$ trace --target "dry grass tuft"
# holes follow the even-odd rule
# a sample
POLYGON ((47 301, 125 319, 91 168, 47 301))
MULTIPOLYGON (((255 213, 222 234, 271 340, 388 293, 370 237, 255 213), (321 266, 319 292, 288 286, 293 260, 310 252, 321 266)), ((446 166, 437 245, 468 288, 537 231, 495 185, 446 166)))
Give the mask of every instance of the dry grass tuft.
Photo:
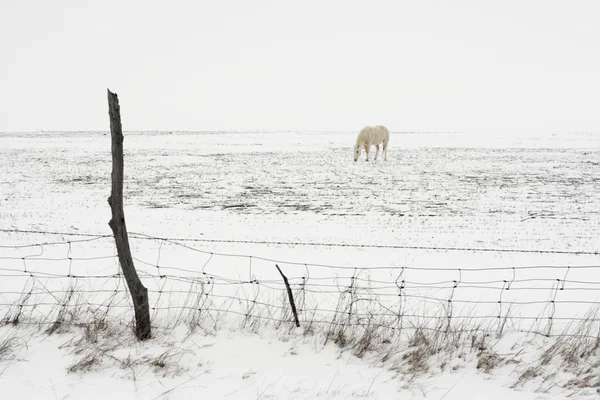
POLYGON ((4 338, 4 339, 0 341, 0 361, 7 360, 12 353, 14 346, 14 341, 13 343, 14 338, 4 338))
POLYGON ((542 376, 543 370, 541 364, 536 366, 530 366, 525 369, 524 372, 520 374, 518 380, 510 387, 515 388, 522 386, 529 381, 535 378, 542 376))
POLYGON ((67 369, 69 373, 81 373, 91 371, 94 366, 99 366, 101 363, 101 357, 97 354, 89 353, 84 356, 78 361, 73 364, 67 369))
POLYGON ((598 319, 600 307, 590 309, 578 324, 567 326, 564 330, 563 334, 556 338, 550 346, 544 350, 538 362, 527 369, 521 375, 515 386, 521 385, 525 382, 537 378, 547 381, 555 378, 559 371, 571 373, 578 377, 560 384, 565 388, 574 389, 591 388, 600 386, 600 348, 600 320, 598 319))
POLYGON ((590 374, 570 380, 565 384, 565 387, 571 389, 597 388, 600 388, 600 375, 593 373, 595 374, 590 374))
POLYGON ((69 325, 76 321, 81 309, 80 305, 76 304, 71 304, 75 293, 75 288, 71 287, 64 295, 63 299, 56 298, 58 311, 53 322, 45 331, 48 335, 65 332, 69 325))
POLYGON ((503 364, 505 360, 505 357, 501 357, 498 353, 490 350, 485 350, 479 354, 479 356, 476 368, 486 373, 489 373, 503 364))
MULTIPOLYGON (((27 343, 22 339, 23 333, 17 328, 5 329, 5 334, 2 335, 0 330, 0 377, 3 372, 10 364, 15 359, 21 348, 27 347, 27 343)), ((30 331, 26 334, 29 335, 30 331)))
POLYGON ((181 364, 181 360, 184 354, 184 352, 180 349, 170 348, 156 357, 152 357, 146 356, 141 358, 141 363, 147 363, 152 366, 155 374, 159 374, 163 377, 174 377, 182 374, 186 372, 188 368, 184 368, 181 364))

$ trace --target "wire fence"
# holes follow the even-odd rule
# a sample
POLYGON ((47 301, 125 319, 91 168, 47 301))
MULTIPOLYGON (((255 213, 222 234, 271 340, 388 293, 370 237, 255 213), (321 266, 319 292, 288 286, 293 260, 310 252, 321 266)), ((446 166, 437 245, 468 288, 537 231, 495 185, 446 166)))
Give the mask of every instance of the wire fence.
MULTIPOLYGON (((208 251, 200 246, 209 239, 180 239, 156 237, 135 233, 129 235, 137 272, 149 292, 151 316, 154 325, 169 327, 184 323, 214 329, 231 324, 252 327, 263 324, 291 325, 293 320, 284 282, 276 267, 280 267, 287 277, 293 293, 301 327, 307 329, 317 326, 388 330, 392 332, 420 329, 498 332, 513 330, 533 332, 548 336, 573 336, 598 337, 600 333, 600 264, 577 263, 579 255, 592 255, 597 253, 572 251, 574 264, 483 266, 464 268, 449 266, 346 265, 319 264, 233 253, 208 251)), ((133 317, 132 305, 119 264, 112 236, 33 231, 0 230, 6 234, 61 236, 60 240, 51 239, 27 243, 14 239, 0 244, 0 322, 45 325, 56 328, 64 324, 85 324, 103 317, 130 324, 133 317)), ((536 252, 532 250, 483 249, 483 251, 536 252)))

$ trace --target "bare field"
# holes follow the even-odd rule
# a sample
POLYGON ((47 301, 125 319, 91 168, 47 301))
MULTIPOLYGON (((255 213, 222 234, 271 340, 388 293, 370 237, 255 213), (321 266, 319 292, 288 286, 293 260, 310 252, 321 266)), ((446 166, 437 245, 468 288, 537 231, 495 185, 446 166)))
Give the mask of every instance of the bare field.
MULTIPOLYGON (((194 134, 126 133, 126 204, 131 228, 148 233, 196 237, 200 235, 232 238, 330 241, 355 244, 364 243, 476 247, 509 247, 554 250, 598 250, 599 241, 600 151, 592 136, 582 140, 501 142, 478 148, 459 136, 448 134, 393 134, 388 161, 351 162, 352 133, 285 133, 200 133, 194 134)), ((0 137, 0 196, 3 203, 0 219, 3 227, 106 232, 108 211, 106 201, 110 188, 110 139, 103 133, 4 135, 0 137)))

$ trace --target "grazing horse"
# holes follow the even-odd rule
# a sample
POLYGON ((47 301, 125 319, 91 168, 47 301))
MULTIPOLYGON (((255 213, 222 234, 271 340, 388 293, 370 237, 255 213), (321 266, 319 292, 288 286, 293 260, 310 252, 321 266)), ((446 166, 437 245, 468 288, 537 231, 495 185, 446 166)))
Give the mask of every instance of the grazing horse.
POLYGON ((383 143, 384 160, 387 160, 387 151, 389 140, 389 130, 384 126, 379 125, 373 127, 367 126, 361 130, 357 137, 354 149, 354 161, 356 162, 360 156, 362 148, 364 147, 366 154, 366 161, 369 161, 369 153, 371 145, 375 145, 376 149, 375 159, 376 161, 379 150, 379 145, 383 143))

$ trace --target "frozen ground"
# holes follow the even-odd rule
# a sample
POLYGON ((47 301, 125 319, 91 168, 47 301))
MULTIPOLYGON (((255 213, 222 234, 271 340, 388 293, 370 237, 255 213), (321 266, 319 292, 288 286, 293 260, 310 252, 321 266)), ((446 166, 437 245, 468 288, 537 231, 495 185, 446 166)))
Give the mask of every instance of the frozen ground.
MULTIPOLYGON (((597 253, 599 245, 600 139, 594 133, 486 140, 458 134, 392 134, 388 162, 351 162, 351 146, 356 134, 336 132, 142 133, 125 133, 126 214, 129 231, 171 238, 194 238, 208 241, 185 242, 194 249, 159 241, 133 240, 134 256, 152 295, 160 327, 172 329, 180 307, 188 305, 191 281, 204 273, 223 281, 259 279, 270 291, 242 284, 234 289, 214 285, 212 296, 243 297, 245 303, 236 305, 243 314, 252 301, 260 303, 252 311, 254 316, 278 316, 268 304, 283 304, 277 289, 283 287, 270 259, 276 259, 295 284, 309 274, 315 294, 304 299, 327 320, 340 301, 339 286, 348 287, 355 268, 398 267, 384 270, 363 270, 357 277, 370 282, 369 289, 356 295, 376 295, 378 307, 395 308, 399 276, 408 283, 401 294, 427 300, 404 304, 405 309, 424 316, 449 311, 441 304, 448 300, 481 302, 474 310, 469 303, 455 305, 455 315, 478 313, 482 316, 506 315, 496 300, 524 302, 514 315, 542 319, 537 328, 544 333, 550 316, 561 329, 561 318, 581 316, 598 301, 599 268, 574 268, 599 265, 597 253), (430 250, 409 247, 519 248, 542 251, 528 253, 430 250), (397 246, 383 248, 251 243, 264 241, 397 246), (169 281, 156 277, 155 264, 174 275, 169 281), (503 292, 503 281, 513 281, 512 291, 503 292), (493 271, 473 272, 474 268, 502 267, 493 271), (322 268, 318 265, 352 267, 348 270, 322 268), (566 302, 547 307, 551 298, 566 302), (213 252, 233 254, 238 257, 209 255, 213 252), (530 270, 526 266, 561 267, 530 270), (339 287, 327 294, 327 285, 339 287)), ((0 337, 20 337, 0 378, 0 387, 25 398, 102 398, 122 392, 125 398, 187 398, 190 390, 214 398, 443 398, 474 398, 473 390, 486 390, 490 398, 563 398, 570 393, 559 387, 574 376, 556 374, 554 380, 508 389, 550 343, 509 334, 496 345, 501 354, 519 354, 520 362, 507 363, 490 375, 474 368, 477 358, 448 354, 449 366, 408 386, 403 369, 346 353, 340 358, 336 347, 294 330, 242 329, 238 317, 210 334, 161 334, 147 345, 121 344, 83 374, 64 372, 78 360, 77 346, 61 346, 81 333, 76 329, 45 337, 21 328, 3 328, 0 337), (189 369, 164 377, 149 367, 161 347, 177 349, 173 368, 183 365, 189 369), (138 362, 124 368, 128 350, 138 362), (58 368, 40 367, 48 362, 58 368)), ((0 229, 12 229, 109 234, 110 138, 106 133, 68 133, 0 134, 0 229)), ((60 300, 48 293, 67 292, 73 280, 65 277, 74 267, 80 274, 109 275, 118 272, 110 239, 81 244, 45 246, 41 257, 38 248, 2 248, 4 274, 0 286, 4 307, 20 299, 24 288, 40 295, 36 300, 49 306, 30 310, 30 320, 42 320, 60 300), (39 278, 32 283, 23 271, 23 256, 27 271, 55 274, 65 279, 39 278)), ((65 237, 0 232, 0 245, 17 245, 69 239, 65 237)), ((91 304, 105 304, 109 297, 94 292, 91 304)), ((98 291, 96 283, 78 282, 80 290, 98 291)), ((108 291, 115 289, 116 281, 106 278, 100 284, 108 291)), ((574 394, 588 399, 594 391, 585 387, 574 394)), ((112 304, 127 308, 125 297, 112 304)), ((375 312, 371 303, 362 312, 375 312)), ((214 302, 216 310, 225 303, 214 302)))
MULTIPOLYGON (((391 141, 388 163, 350 163, 354 133, 275 133, 228 133, 180 134, 132 133, 125 136, 126 205, 130 230, 163 236, 267 240, 327 241, 356 244, 361 243, 449 246, 597 250, 600 239, 597 208, 600 182, 596 172, 600 163, 599 140, 596 135, 575 134, 553 140, 496 140, 487 145, 456 134, 395 134, 391 141)), ((103 233, 109 231, 105 221, 110 214, 106 199, 109 192, 110 168, 110 137, 102 133, 4 135, 0 137, 3 206, 0 217, 4 226, 103 233)))

